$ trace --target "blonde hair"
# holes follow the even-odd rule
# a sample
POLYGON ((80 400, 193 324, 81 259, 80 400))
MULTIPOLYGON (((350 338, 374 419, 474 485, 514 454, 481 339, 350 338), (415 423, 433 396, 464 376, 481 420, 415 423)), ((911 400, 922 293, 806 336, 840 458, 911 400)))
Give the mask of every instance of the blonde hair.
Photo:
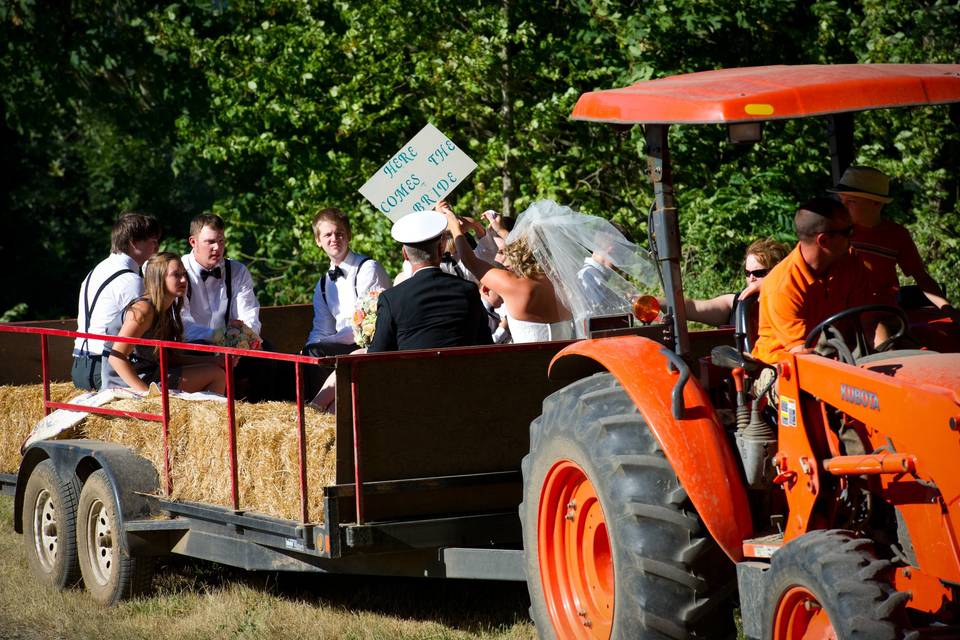
POLYGON ((504 246, 503 251, 504 256, 510 263, 511 269, 518 275, 529 278, 545 274, 542 268, 535 258, 532 251, 524 238, 519 238, 508 243, 504 246))
POLYGON ((331 223, 345 231, 347 234, 352 235, 351 226, 347 215, 337 208, 331 207, 320 209, 315 215, 311 225, 316 239, 319 243, 320 237, 320 224, 323 222, 331 223))
POLYGON ((168 265, 173 262, 177 262, 183 269, 180 257, 174 253, 166 252, 161 252, 149 258, 144 267, 143 277, 144 281, 144 296, 153 308, 154 316, 149 330, 156 339, 178 341, 182 338, 183 328, 181 317, 182 299, 177 298, 171 306, 168 313, 163 312, 164 297, 168 295, 165 280, 167 273, 168 265))

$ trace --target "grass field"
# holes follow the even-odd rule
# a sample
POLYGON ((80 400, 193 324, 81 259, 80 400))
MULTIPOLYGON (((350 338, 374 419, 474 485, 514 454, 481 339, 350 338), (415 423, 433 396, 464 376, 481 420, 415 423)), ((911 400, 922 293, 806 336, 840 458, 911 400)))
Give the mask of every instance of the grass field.
POLYGON ((528 598, 524 584, 364 577, 314 576, 246 572, 188 559, 171 559, 158 567, 153 596, 102 609, 81 588, 63 592, 37 587, 23 557, 22 537, 12 530, 12 498, 0 497, 0 637, 4 640, 67 639, 127 640, 135 637, 162 640, 221 638, 387 639, 402 638, 430 640, 455 639, 528 640, 537 636, 527 616, 528 598))

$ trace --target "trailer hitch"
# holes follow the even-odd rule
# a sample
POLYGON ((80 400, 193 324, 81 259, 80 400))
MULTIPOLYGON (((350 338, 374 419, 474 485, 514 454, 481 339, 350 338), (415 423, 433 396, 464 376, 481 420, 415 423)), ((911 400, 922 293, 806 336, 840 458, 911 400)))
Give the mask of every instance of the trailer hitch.
POLYGON ((672 373, 675 370, 679 372, 679 377, 673 388, 671 396, 671 405, 672 413, 675 419, 680 420, 684 419, 685 411, 685 406, 683 398, 683 390, 690 376, 690 371, 689 367, 682 357, 671 350, 664 347, 660 349, 660 353, 664 355, 668 360, 668 371, 672 373))

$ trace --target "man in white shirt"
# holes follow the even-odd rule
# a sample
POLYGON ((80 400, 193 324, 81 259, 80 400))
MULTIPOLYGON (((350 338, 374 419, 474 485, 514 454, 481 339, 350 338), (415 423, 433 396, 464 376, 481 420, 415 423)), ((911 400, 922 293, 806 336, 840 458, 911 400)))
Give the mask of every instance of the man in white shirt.
POLYGON ((357 300, 372 289, 388 289, 391 285, 390 278, 382 266, 374 260, 350 250, 351 228, 347 216, 337 208, 325 208, 317 213, 312 224, 316 243, 330 259, 330 269, 321 276, 315 288, 313 299, 314 315, 312 327, 302 353, 318 357, 341 355, 357 349, 352 330, 352 320, 357 300))
POLYGON ((239 262, 225 258, 224 222, 219 216, 212 214, 200 214, 191 221, 189 241, 192 251, 182 259, 190 283, 189 292, 181 312, 184 325, 184 340, 192 342, 212 342, 214 334, 218 329, 224 329, 230 321, 239 320, 259 335, 261 330, 259 315, 260 306, 253 289, 253 280, 246 266, 239 262))
MULTIPOLYGON (((138 213, 125 213, 119 217, 113 226, 111 236, 111 254, 88 274, 81 285, 78 304, 77 331, 85 333, 116 335, 122 323, 123 310, 143 293, 143 283, 140 269, 147 259, 156 253, 159 244, 160 226, 154 217, 138 213)), ((73 351, 72 380, 77 388, 87 390, 99 390, 101 382, 101 363, 104 341, 82 338, 76 338, 73 351)))

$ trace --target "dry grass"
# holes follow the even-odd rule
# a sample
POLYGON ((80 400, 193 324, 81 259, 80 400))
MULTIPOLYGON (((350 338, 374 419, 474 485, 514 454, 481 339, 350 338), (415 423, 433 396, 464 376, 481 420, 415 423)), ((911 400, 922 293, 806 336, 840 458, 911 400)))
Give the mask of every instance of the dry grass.
POLYGON ((316 640, 337 639, 360 640, 414 639, 431 640, 531 640, 536 637, 534 627, 526 618, 527 596, 523 584, 367 577, 251 573, 183 559, 172 559, 158 569, 153 595, 108 609, 100 608, 81 588, 60 592, 36 586, 23 558, 21 536, 12 533, 12 499, 0 496, 0 638, 5 640, 76 639, 127 640, 131 638, 161 638, 165 640, 290 638, 316 640))
MULTIPOLYGON (((235 412, 241 508, 295 521, 300 515, 298 452, 296 406, 290 403, 274 402, 252 404, 237 402, 235 412)), ((231 507, 228 432, 225 402, 196 402, 171 398, 169 429, 173 499, 231 507)), ((126 418, 90 414, 69 436, 112 442, 131 447, 152 463, 159 473, 163 468, 162 432, 159 423, 126 418)), ((312 522, 323 518, 321 487, 333 484, 335 475, 335 418, 307 407, 305 411, 305 428, 307 440, 307 477, 310 499, 308 505, 312 522)), ((20 387, 0 387, 0 416, 8 416, 9 423, 0 433, 0 472, 15 472, 20 460, 19 445, 42 414, 40 384, 20 387)), ((116 400, 107 406, 112 409, 132 412, 161 413, 160 397, 116 400)), ((68 382, 51 391, 53 398, 70 397, 77 392, 68 382)))

